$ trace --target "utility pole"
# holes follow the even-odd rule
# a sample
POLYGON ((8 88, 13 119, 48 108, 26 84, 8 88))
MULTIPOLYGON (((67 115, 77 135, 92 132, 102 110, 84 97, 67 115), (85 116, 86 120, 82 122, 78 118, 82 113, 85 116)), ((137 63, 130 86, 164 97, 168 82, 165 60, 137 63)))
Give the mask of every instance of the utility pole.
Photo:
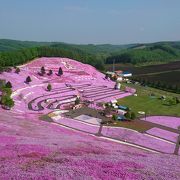
POLYGON ((113 59, 113 73, 115 70, 115 59, 113 59))
POLYGON ((102 136, 102 135, 101 131, 102 133, 103 123, 101 121, 99 128, 98 132, 97 132, 96 136, 102 136))

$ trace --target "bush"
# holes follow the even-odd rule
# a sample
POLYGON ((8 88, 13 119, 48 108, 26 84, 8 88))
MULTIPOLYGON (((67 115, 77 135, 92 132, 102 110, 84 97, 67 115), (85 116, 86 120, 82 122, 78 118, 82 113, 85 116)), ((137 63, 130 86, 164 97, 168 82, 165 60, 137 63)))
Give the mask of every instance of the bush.
POLYGON ((113 115, 112 118, 114 121, 117 121, 117 116, 115 115, 113 115))
POLYGON ((131 119, 131 115, 129 111, 125 114, 125 116, 127 119, 131 119))
POLYGON ((176 105, 177 103, 175 98, 168 98, 170 99, 166 99, 163 104, 169 106, 176 105))
POLYGON ((131 118, 132 120, 136 119, 136 114, 133 112, 131 112, 131 118))

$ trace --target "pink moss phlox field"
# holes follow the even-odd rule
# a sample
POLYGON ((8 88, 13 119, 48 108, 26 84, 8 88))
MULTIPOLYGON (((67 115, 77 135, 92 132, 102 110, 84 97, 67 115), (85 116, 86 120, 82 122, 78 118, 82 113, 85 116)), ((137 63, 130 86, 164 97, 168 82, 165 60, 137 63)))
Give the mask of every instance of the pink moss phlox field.
MULTIPOLYGON (((146 117, 146 121, 152 122, 158 124, 172 128, 177 129, 178 129, 178 128, 180 125, 180 118, 178 117, 162 116, 148 116, 150 117, 146 117)), ((143 120, 145 119, 143 118, 142 118, 143 120)))
POLYGON ((90 133, 96 134, 98 132, 99 128, 99 126, 93 125, 92 125, 85 123, 75 120, 74 120, 67 118, 63 118, 61 119, 54 122, 56 122, 69 127, 82 131, 84 131, 90 133))
MULTIPOLYGON (((19 74, 14 73, 15 69, 10 73, 5 72, 0 75, 0 79, 5 79, 12 82, 13 88, 13 92, 12 96, 15 101, 15 105, 10 112, 0 108, 0 179, 4 180, 9 179, 21 180, 28 179, 36 179, 41 180, 48 179, 93 179, 114 180, 118 179, 133 180, 151 179, 176 180, 180 179, 180 161, 179 157, 171 154, 158 154, 107 140, 93 135, 88 134, 88 132, 94 134, 98 132, 99 126, 90 125, 67 118, 60 118, 57 123, 42 121, 38 118, 54 110, 47 109, 45 102, 41 102, 45 110, 39 111, 33 111, 28 109, 28 103, 38 97, 39 99, 31 103, 34 109, 38 102, 44 100, 43 96, 50 100, 78 94, 80 90, 86 90, 92 91, 93 88, 97 89, 103 86, 104 92, 109 88, 113 88, 116 83, 105 79, 105 75, 97 71, 94 67, 66 58, 40 58, 19 67, 21 71, 19 74), (54 71, 52 76, 45 75, 41 77, 37 73, 43 65, 47 71, 51 69, 54 71), (57 76, 59 67, 62 67, 64 73, 61 77, 57 76), (46 89, 48 83, 52 84, 52 92, 47 92, 46 89), (24 83, 25 80, 30 74, 32 81, 28 84, 24 83), (85 133, 62 126, 63 125, 87 132, 85 133), (68 85, 72 86, 74 89, 70 92, 68 85), (54 91, 57 95, 51 95, 54 91), (60 89, 55 92, 55 88, 60 89)), ((113 128, 103 127, 103 135, 121 140, 126 139, 131 142, 146 146, 164 152, 172 153, 173 148, 173 144, 169 144, 130 130, 128 131, 121 128, 113 128)), ((94 108, 99 108, 96 102, 107 101, 131 95, 133 92, 124 92, 120 91, 113 97, 109 97, 113 89, 103 97, 99 92, 100 101, 95 99, 95 103, 90 105, 94 108)))
POLYGON ((166 142, 163 141, 156 138, 153 138, 147 135, 137 132, 128 129, 116 128, 103 128, 102 133, 105 137, 106 136, 117 139, 126 141, 132 143, 142 146, 152 149, 162 152, 167 153, 173 153, 175 148, 175 144, 170 143, 166 142))
POLYGON ((80 178, 85 179, 149 179, 150 175, 152 179, 179 179, 179 169, 180 167, 178 158, 176 156, 168 155, 155 154, 144 151, 104 140, 84 134, 65 129, 59 126, 27 118, 23 118, 19 119, 12 116, 8 118, 10 112, 2 116, 0 120, 0 128, 1 130, 0 135, 5 137, 16 139, 15 143, 8 141, 0 145, 0 179, 78 179, 80 178))
POLYGON ((158 128, 154 127, 156 128, 149 129, 151 130, 145 131, 149 134, 152 135, 165 139, 173 142, 177 142, 178 135, 179 134, 168 131, 158 128))

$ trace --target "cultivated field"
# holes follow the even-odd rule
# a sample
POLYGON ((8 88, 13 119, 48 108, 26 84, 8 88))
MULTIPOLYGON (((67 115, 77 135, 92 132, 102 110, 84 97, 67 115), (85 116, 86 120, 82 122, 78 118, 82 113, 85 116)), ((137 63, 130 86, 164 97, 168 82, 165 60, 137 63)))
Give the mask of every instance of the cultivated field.
MULTIPOLYGON (((146 80, 147 81, 151 82, 155 82, 157 83, 158 81, 167 85, 178 85, 180 88, 180 61, 175 61, 177 62, 173 62, 165 64, 152 65, 150 66, 136 67, 130 64, 115 64, 116 71, 117 70, 129 71, 133 73, 133 78, 146 80)), ((106 67, 106 69, 112 71, 112 65, 107 64, 106 67)))

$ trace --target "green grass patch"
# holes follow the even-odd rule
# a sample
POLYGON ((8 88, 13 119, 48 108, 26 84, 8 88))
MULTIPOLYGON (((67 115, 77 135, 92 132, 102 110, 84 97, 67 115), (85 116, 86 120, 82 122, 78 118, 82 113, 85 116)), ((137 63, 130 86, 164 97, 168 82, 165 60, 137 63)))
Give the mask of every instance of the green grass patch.
POLYGON ((139 96, 131 96, 123 98, 118 100, 118 104, 128 106, 134 112, 138 115, 138 111, 145 111, 148 116, 151 115, 163 115, 176 116, 180 116, 180 103, 175 105, 170 105, 172 106, 165 105, 165 101, 160 99, 161 96, 166 96, 166 98, 180 97, 179 96, 179 95, 159 90, 152 88, 147 87, 143 87, 139 85, 128 85, 132 87, 132 86, 137 89, 137 95, 139 96), (153 98, 149 95, 153 93, 156 96, 154 97, 153 98))
POLYGON ((43 116, 39 117, 40 120, 48 122, 53 122, 53 120, 47 115, 41 115, 43 116))

